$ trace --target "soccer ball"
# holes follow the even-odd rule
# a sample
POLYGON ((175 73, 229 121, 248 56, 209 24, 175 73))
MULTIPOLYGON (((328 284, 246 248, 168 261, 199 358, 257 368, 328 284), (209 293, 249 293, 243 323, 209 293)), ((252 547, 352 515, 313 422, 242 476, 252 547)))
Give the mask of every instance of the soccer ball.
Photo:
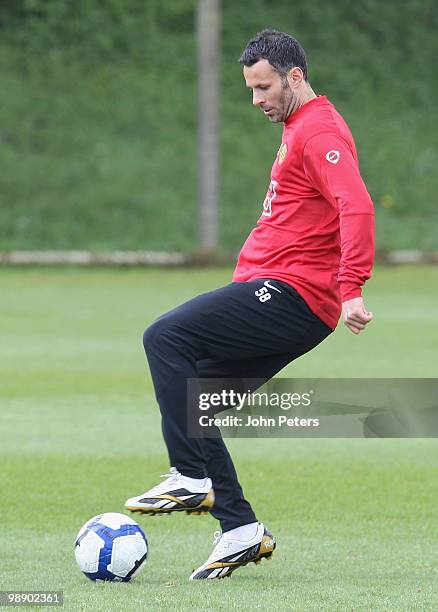
POLYGON ((134 520, 127 516, 119 513, 104 513, 91 519, 80 529, 75 542, 75 557, 80 568, 86 576, 92 580, 103 581, 121 581, 126 582, 132 580, 143 568, 148 555, 148 544, 145 534, 141 528, 134 520))

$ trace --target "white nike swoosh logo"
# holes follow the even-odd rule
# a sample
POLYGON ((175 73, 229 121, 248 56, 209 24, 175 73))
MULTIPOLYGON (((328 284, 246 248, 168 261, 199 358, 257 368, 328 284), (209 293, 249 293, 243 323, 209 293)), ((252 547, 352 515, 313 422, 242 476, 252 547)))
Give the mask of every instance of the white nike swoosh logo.
POLYGON ((280 293, 282 293, 279 289, 270 284, 270 282, 268 281, 264 281, 264 285, 272 290, 274 290, 280 293))

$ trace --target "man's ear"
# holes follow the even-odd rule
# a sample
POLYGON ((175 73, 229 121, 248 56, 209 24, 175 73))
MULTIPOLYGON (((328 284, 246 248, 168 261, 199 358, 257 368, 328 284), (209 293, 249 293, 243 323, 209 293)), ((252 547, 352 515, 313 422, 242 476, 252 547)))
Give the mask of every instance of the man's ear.
POLYGON ((299 86, 304 81, 304 77, 302 69, 299 67, 293 67, 288 73, 287 77, 288 79, 289 84, 291 88, 295 88, 299 86))

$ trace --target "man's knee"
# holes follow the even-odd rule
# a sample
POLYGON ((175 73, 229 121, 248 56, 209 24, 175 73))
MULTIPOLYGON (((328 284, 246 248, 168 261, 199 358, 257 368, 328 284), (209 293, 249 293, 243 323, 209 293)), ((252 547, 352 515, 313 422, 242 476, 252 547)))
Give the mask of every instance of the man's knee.
POLYGON ((159 338, 163 330, 163 326, 158 319, 148 327, 145 331, 143 335, 143 344, 145 351, 152 350, 155 345, 159 342, 159 338))
POLYGON ((170 314, 165 314, 160 317, 149 326, 145 331, 143 335, 143 344, 144 348, 147 353, 152 351, 158 347, 171 328, 173 319, 170 314))

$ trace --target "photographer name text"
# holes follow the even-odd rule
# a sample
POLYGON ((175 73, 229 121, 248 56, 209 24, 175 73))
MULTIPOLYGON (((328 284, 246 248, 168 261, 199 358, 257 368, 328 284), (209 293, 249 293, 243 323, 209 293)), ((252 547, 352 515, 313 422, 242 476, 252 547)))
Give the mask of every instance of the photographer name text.
POLYGON ((268 417, 260 415, 248 415, 244 418, 236 415, 226 415, 222 417, 210 417, 206 415, 199 416, 199 423, 201 427, 246 427, 250 428, 267 427, 319 427, 320 421, 316 418, 312 418, 292 417, 284 415, 278 415, 274 417, 268 417))

